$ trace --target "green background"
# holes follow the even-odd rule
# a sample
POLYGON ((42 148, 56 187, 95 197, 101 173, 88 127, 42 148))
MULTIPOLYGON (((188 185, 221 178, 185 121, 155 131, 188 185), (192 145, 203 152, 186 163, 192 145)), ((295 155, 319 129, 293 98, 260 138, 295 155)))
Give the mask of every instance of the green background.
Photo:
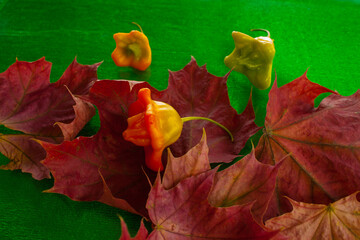
MULTIPOLYGON (((98 71, 98 79, 123 79, 146 80, 159 89, 167 88, 168 70, 176 71, 184 67, 190 60, 193 55, 200 65, 207 64, 208 72, 222 77, 229 71, 223 63, 224 57, 230 53, 234 47, 231 32, 235 30, 254 36, 265 35, 260 32, 249 32, 253 28, 265 28, 271 31, 271 36, 275 41, 276 54, 273 65, 278 77, 278 85, 282 85, 300 76, 308 69, 308 78, 343 95, 353 94, 359 87, 360 79, 359 67, 360 61, 360 2, 328 0, 324 1, 290 1, 274 0, 270 1, 208 0, 168 1, 170 0, 142 1, 59 0, 55 1, 15 0, 0 0, 0 72, 5 71, 15 60, 34 61, 44 56, 52 63, 51 82, 57 81, 63 72, 76 56, 79 63, 90 64, 103 61, 98 71), (112 62, 111 55, 115 45, 112 35, 117 32, 128 32, 137 28, 132 21, 139 23, 148 37, 152 49, 153 59, 151 67, 145 72, 135 71, 129 68, 119 68, 112 62)), ((19 171, 0 171, 0 239, 118 239, 121 231, 117 214, 121 214, 128 224, 131 234, 136 233, 141 218, 97 202, 74 202, 64 195, 41 193, 52 186, 52 180, 37 181, 19 171)), ((235 109, 241 113, 244 109, 251 90, 251 85, 244 76, 236 72, 231 72, 228 82, 230 100, 235 109)), ((262 90, 253 89, 254 108, 257 115, 256 121, 257 125, 263 125, 269 90, 262 90)), ((99 127, 99 119, 95 116, 80 134, 85 135, 94 135, 99 127)), ((9 161, 1 155, 0 165, 9 161)))

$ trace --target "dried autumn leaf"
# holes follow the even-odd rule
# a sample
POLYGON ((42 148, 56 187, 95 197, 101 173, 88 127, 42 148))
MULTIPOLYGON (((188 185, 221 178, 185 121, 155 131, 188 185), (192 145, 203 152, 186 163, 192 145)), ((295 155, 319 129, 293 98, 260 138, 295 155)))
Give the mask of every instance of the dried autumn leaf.
POLYGON ((120 216, 121 223, 121 227, 122 231, 121 232, 121 236, 119 240, 143 240, 147 239, 148 233, 148 232, 143 223, 143 221, 141 221, 141 224, 137 234, 134 238, 131 238, 130 234, 129 234, 127 226, 123 219, 120 216))
POLYGON ((76 117, 72 122, 67 124, 59 122, 57 124, 60 128, 64 136, 64 140, 71 140, 75 138, 77 134, 85 125, 96 113, 95 108, 93 105, 81 99, 81 96, 85 96, 88 95, 91 88, 97 80, 97 69, 101 62, 96 64, 90 65, 84 65, 78 64, 75 57, 75 59, 69 66, 61 77, 55 84, 59 86, 65 85, 73 95, 73 98, 76 103, 74 109, 76 117))
POLYGON ((262 224, 262 219, 267 209, 270 200, 274 192, 277 172, 281 163, 274 166, 263 164, 257 161, 255 157, 255 149, 249 154, 247 155, 239 161, 223 171, 216 173, 213 186, 209 196, 209 201, 211 205, 218 207, 223 207, 246 204, 254 202, 251 210, 256 221, 260 224, 262 224))
MULTIPOLYGON (((65 194, 74 200, 89 201, 101 201, 124 209, 144 216, 148 216, 145 206, 150 188, 149 179, 152 183, 156 178, 156 173, 147 169, 145 165, 144 149, 124 140, 121 133, 127 128, 128 106, 135 101, 139 89, 146 87, 151 89, 154 100, 164 101, 168 100, 179 108, 182 104, 185 109, 176 109, 185 112, 186 116, 191 113, 190 103, 179 93, 196 91, 192 87, 206 86, 207 94, 213 94, 201 100, 201 96, 194 98, 193 107, 198 113, 204 107, 212 110, 213 119, 224 124, 232 130, 235 138, 240 141, 244 141, 259 128, 254 124, 252 107, 250 104, 242 115, 237 115, 234 109, 230 107, 226 91, 226 78, 218 78, 208 73, 205 68, 199 68, 193 59, 184 69, 176 73, 171 73, 169 88, 161 93, 146 83, 127 81, 117 81, 105 80, 96 82, 90 92, 88 100, 98 107, 101 123, 101 128, 95 136, 88 138, 80 138, 58 145, 42 143, 47 152, 47 157, 43 162, 51 171, 55 179, 54 187, 48 191, 65 194), (103 181, 100 175, 99 170, 110 192, 104 190, 103 181), (196 84, 183 84, 187 81, 201 82, 196 84), (219 97, 218 103, 212 100, 219 97), (227 114, 222 111, 231 109, 227 114), (181 79, 180 74, 186 77, 181 79)), ((210 131, 215 131, 207 137, 213 145, 219 147, 212 156, 218 156, 218 161, 223 159, 228 161, 234 154, 239 145, 230 141, 227 133, 215 125, 210 127, 211 124, 204 127, 210 131), (220 148, 224 143, 229 143, 231 147, 220 148)), ((198 125, 194 124, 187 128, 188 135, 200 140, 203 124, 198 125)), ((180 150, 186 153, 197 141, 190 137, 179 139, 185 147, 180 150)))
POLYGON ((264 132, 256 149, 257 159, 265 163, 273 164, 283 159, 283 163, 278 172, 277 183, 274 196, 271 201, 267 218, 272 217, 291 210, 291 205, 281 196, 287 196, 297 201, 326 204, 339 199, 359 190, 360 180, 360 91, 350 96, 344 96, 333 94, 323 99, 318 107, 314 108, 314 99, 322 93, 334 92, 317 84, 310 82, 305 75, 279 88, 275 83, 269 94, 264 132))
MULTIPOLYGON (((262 218, 267 209, 270 200, 274 192, 276 176, 280 164, 273 166, 257 162, 254 151, 230 167, 222 171, 216 173, 213 185, 209 195, 209 202, 212 206, 219 207, 227 207, 235 205, 241 205, 253 203, 252 212, 255 219, 259 224, 262 224, 262 218)), ((210 166, 208 158, 208 147, 206 141, 205 130, 203 136, 199 143, 187 153, 179 158, 175 158, 169 150, 168 162, 164 173, 162 185, 166 189, 170 189, 183 180, 187 178, 210 170, 210 166)))
POLYGON ((100 66, 101 62, 96 64, 90 65, 85 65, 79 64, 75 58, 74 60, 65 71, 59 80, 55 83, 57 86, 61 86, 65 85, 70 91, 73 95, 78 96, 87 95, 94 84, 97 80, 97 68, 100 66))
POLYGON ((0 134, 0 152, 5 156, 11 160, 8 164, 0 167, 2 169, 7 170, 22 169, 23 172, 27 172, 32 173, 32 177, 35 179, 41 179, 45 177, 49 177, 48 173, 49 173, 48 169, 39 162, 46 157, 46 153, 42 147, 37 142, 32 140, 34 137, 30 135, 20 134, 22 135, 12 134, 0 134))
POLYGON ((56 145, 48 143, 42 143, 47 153, 47 157, 42 163, 51 170, 55 180, 54 185, 48 192, 54 192, 64 194, 74 200, 83 201, 99 201, 143 216, 147 216, 147 212, 145 206, 147 195, 150 189, 150 185, 144 171, 145 171, 151 181, 155 179, 156 173, 146 169, 144 161, 145 156, 143 149, 127 141, 122 138, 122 132, 127 128, 127 109, 130 104, 136 100, 136 94, 139 89, 144 86, 149 87, 148 83, 138 83, 126 81, 118 81, 104 80, 96 82, 90 92, 88 100, 97 106, 99 110, 101 125, 99 132, 94 137, 79 137, 72 141, 64 141, 61 145, 56 145))
POLYGON ((17 61, 4 72, 0 74, 0 103, 2 107, 0 110, 0 124, 14 130, 21 131, 25 133, 14 136, 1 135, 0 141, 2 153, 11 160, 7 165, 1 167, 1 169, 22 169, 22 171, 31 173, 35 179, 50 178, 49 171, 39 163, 45 156, 45 151, 33 139, 51 142, 61 142, 64 137, 59 127, 53 125, 58 122, 65 124, 72 122, 78 122, 76 128, 68 127, 67 130, 73 137, 81 129, 92 116, 88 114, 86 119, 77 120, 73 107, 75 103, 70 92, 63 84, 67 83, 71 87, 72 80, 76 79, 76 81, 80 87, 73 90, 82 89, 79 93, 84 94, 89 90, 81 85, 86 85, 90 86, 96 79, 96 70, 99 64, 90 65, 90 66, 77 64, 76 60, 69 66, 74 66, 75 72, 71 69, 67 69, 62 78, 64 80, 57 83, 50 83, 49 79, 51 66, 52 65, 43 58, 34 62, 17 61), (77 72, 85 69, 88 71, 81 73, 77 72))
MULTIPOLYGON (((280 229, 282 235, 286 236, 293 240, 302 239, 316 239, 320 240, 335 239, 360 239, 360 204, 356 197, 358 193, 355 193, 328 205, 318 204, 311 204, 295 201, 289 198, 288 198, 293 208, 292 212, 283 215, 269 220, 265 223, 267 227, 274 230, 280 229)), ((274 240, 278 238, 275 237, 274 240)))
POLYGON ((154 185, 151 190, 147 204, 147 208, 149 211, 150 218, 155 226, 154 231, 149 235, 149 239, 172 239, 174 240, 187 239, 199 240, 204 239, 269 239, 277 233, 277 231, 273 232, 266 231, 259 225, 254 220, 250 212, 251 204, 240 206, 236 206, 220 208, 212 207, 208 202, 207 197, 210 191, 215 173, 214 169, 185 179, 180 182, 173 188, 166 190, 160 180, 160 175, 156 180, 154 185))
POLYGON ((210 166, 208 156, 209 149, 208 149, 205 130, 204 129, 203 135, 199 143, 191 149, 184 155, 176 159, 172 154, 170 150, 168 150, 168 159, 167 166, 164 173, 162 185, 163 185, 165 189, 169 189, 173 187, 177 184, 184 179, 210 170, 210 166))
POLYGON ((199 67, 193 57, 189 64, 185 66, 182 70, 175 72, 170 72, 168 88, 158 94, 153 93, 153 99, 165 102, 169 104, 177 110, 181 117, 195 116, 206 117, 216 121, 222 124, 230 130, 234 137, 233 143, 225 131, 214 124, 206 121, 198 120, 184 123, 183 131, 179 140, 170 146, 171 152, 177 157, 182 156, 200 141, 202 134, 202 129, 205 129, 207 133, 207 141, 209 148, 209 158, 210 162, 230 162, 237 156, 249 138, 260 129, 254 122, 255 116, 252 105, 251 95, 245 110, 241 114, 237 114, 236 110, 230 106, 226 82, 229 74, 222 77, 218 77, 213 75, 208 72, 205 66, 199 67))
POLYGON ((60 122, 56 123, 57 125, 61 130, 64 137, 64 140, 69 141, 75 138, 77 135, 86 124, 96 113, 95 107, 90 103, 83 100, 77 97, 73 96, 73 98, 76 104, 74 107, 75 115, 76 116, 72 122, 70 123, 64 123, 60 122))
POLYGON ((58 136, 59 129, 52 126, 56 122, 71 122, 75 116, 73 108, 74 102, 71 96, 64 86, 58 86, 49 83, 51 64, 43 58, 31 63, 18 60, 4 72, 0 74, 0 101, 1 105, 0 116, 0 123, 8 128, 32 134, 36 134, 48 136, 58 136))
POLYGON ((114 197, 111 191, 111 190, 107 184, 99 169, 99 174, 100 174, 103 185, 103 193, 100 199, 98 199, 98 201, 104 203, 113 207, 119 208, 129 212, 131 212, 135 214, 142 215, 142 214, 136 211, 126 200, 119 198, 114 197))

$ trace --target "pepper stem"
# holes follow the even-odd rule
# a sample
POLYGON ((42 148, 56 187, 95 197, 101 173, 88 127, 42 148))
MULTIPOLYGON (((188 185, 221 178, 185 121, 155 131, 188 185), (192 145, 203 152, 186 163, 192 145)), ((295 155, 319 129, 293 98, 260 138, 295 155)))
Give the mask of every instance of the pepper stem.
POLYGON ((267 33, 268 34, 267 37, 270 38, 270 32, 268 30, 264 29, 252 29, 249 31, 263 31, 267 33))
POLYGON ((131 23, 135 25, 140 29, 141 33, 143 33, 143 31, 141 27, 138 23, 134 22, 131 23))
POLYGON ((232 133, 223 125, 209 118, 203 117, 199 117, 193 116, 191 117, 185 117, 181 118, 183 123, 188 121, 197 120, 205 120, 215 124, 220 127, 228 133, 230 137, 232 142, 234 141, 234 139, 232 133))

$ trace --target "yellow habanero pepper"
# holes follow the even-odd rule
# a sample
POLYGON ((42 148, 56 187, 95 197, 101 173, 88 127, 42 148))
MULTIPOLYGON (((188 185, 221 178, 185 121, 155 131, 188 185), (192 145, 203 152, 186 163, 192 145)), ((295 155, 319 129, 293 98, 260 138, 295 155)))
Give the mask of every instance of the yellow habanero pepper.
POLYGON ((265 37, 262 36, 254 38, 250 36, 240 32, 233 31, 232 36, 234 40, 235 48, 230 55, 225 57, 224 61, 226 66, 232 69, 245 75, 250 81, 254 86, 260 89, 266 89, 270 86, 271 82, 271 75, 273 59, 275 54, 274 41, 270 38, 270 34, 268 30, 260 29, 253 29, 250 31, 265 31, 268 35, 265 37))
POLYGON ((114 39, 116 43, 116 47, 111 56, 114 62, 117 66, 124 67, 129 66, 142 71, 146 70, 150 66, 151 62, 151 51, 148 39, 143 32, 141 28, 138 24, 134 23, 140 28, 141 32, 134 30, 129 33, 117 33, 113 35, 114 39))
POLYGON ((178 140, 181 134, 183 127, 183 123, 192 120, 207 120, 223 128, 230 136, 233 142, 233 136, 227 128, 213 120, 203 117, 187 117, 181 118, 177 111, 170 105, 159 101, 155 101, 151 99, 151 90, 147 88, 141 88, 138 93, 138 99, 130 105, 129 109, 128 128, 123 133, 124 139, 133 143, 136 145, 144 147, 145 151, 145 162, 148 168, 154 171, 162 171, 164 168, 162 162, 162 153, 165 148, 178 140))

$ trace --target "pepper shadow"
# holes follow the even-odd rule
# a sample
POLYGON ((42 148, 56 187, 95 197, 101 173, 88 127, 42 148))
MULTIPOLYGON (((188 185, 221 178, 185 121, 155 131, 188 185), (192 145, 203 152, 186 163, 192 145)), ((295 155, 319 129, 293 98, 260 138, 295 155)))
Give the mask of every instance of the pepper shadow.
POLYGON ((121 67, 120 69, 119 67, 118 73, 119 79, 131 80, 142 81, 147 81, 150 79, 151 73, 151 69, 150 67, 144 71, 140 71, 136 69, 134 69, 130 67, 121 67))

